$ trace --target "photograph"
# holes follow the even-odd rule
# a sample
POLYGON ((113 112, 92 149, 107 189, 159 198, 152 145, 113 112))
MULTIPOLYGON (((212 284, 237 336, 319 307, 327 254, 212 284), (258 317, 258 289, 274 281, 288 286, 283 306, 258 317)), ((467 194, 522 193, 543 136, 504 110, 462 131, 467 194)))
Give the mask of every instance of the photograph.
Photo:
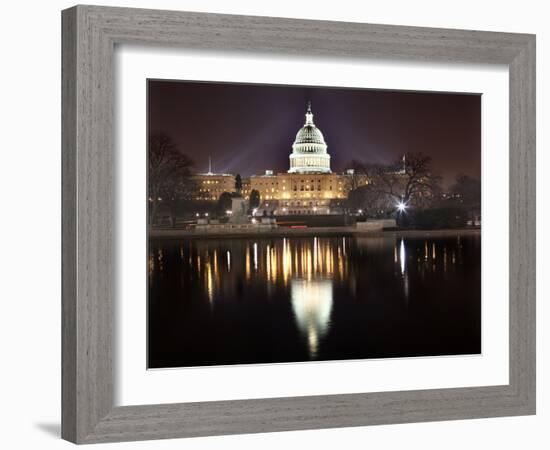
POLYGON ((69 445, 92 445, 94 450, 217 450, 354 449, 459 450, 469 449, 536 450, 549 448, 550 390, 544 387, 550 362, 550 308, 541 307, 550 294, 548 221, 550 156, 544 152, 550 101, 550 29, 544 3, 464 2, 446 6, 432 0, 379 2, 138 1, 104 0, 99 5, 34 1, 3 3, 2 124, 3 257, 2 388, 3 449, 67 450, 69 445))
POLYGON ((415 92, 326 87, 223 83, 149 79, 147 83, 148 146, 147 177, 148 262, 147 349, 148 369, 200 366, 481 354, 481 94, 415 92))

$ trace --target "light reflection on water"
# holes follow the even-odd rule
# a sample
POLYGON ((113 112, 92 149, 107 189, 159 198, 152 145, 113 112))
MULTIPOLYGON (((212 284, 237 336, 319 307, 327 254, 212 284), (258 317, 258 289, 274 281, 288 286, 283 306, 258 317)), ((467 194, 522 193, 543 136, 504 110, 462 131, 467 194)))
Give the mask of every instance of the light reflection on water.
POLYGON ((297 325, 300 331, 307 341, 309 355, 311 359, 315 359, 318 353, 319 342, 327 334, 330 324, 333 300, 333 285, 332 280, 328 279, 311 280, 303 279, 292 279, 290 287, 292 307, 297 325))
MULTIPOLYGON (((384 343, 383 338, 395 325, 407 330, 412 320, 428 329, 437 327, 426 320, 452 321, 447 311, 424 311, 425 319, 410 313, 409 308, 433 301, 472 296, 471 288, 480 291, 480 281, 476 271, 479 266, 480 241, 478 237, 459 239, 413 239, 388 237, 372 238, 334 238, 312 237, 307 238, 199 240, 153 243, 149 250, 149 325, 150 367, 354 358, 374 357, 385 352, 394 356, 405 347, 415 348, 404 352, 421 355, 433 353, 432 347, 421 334, 415 347, 415 336, 401 337, 411 342, 400 344, 394 335, 384 343), (366 342, 382 340, 379 348, 369 349, 368 345, 361 346, 362 338, 366 342), (464 258, 464 241, 468 244, 467 262, 464 258), (378 316, 375 326, 366 326, 378 316), (181 337, 180 346, 174 336, 181 337)), ((455 318, 472 315, 474 322, 480 317, 480 292, 475 292, 466 311, 459 311, 455 318)), ((476 347, 478 331, 474 325, 472 336, 467 336, 468 348, 476 347)), ((454 342, 447 354, 464 353, 454 342)))
POLYGON ((401 274, 405 274, 406 260, 406 255, 405 250, 404 241, 402 238, 400 244, 399 256, 400 262, 401 274))

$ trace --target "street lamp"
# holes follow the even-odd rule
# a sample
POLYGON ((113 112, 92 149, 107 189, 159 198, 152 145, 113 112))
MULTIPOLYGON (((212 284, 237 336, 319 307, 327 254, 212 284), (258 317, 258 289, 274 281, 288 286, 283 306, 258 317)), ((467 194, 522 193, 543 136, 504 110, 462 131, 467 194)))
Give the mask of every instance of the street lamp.
POLYGON ((403 212, 407 209, 407 205, 403 201, 399 201, 397 205, 397 208, 399 212, 403 212))

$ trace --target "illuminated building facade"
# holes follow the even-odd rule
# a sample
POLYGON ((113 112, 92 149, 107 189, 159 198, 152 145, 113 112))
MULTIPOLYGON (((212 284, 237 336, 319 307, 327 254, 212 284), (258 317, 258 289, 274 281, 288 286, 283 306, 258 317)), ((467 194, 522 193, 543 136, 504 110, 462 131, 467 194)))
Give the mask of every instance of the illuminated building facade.
POLYGON ((251 189, 259 190, 262 203, 262 207, 269 210, 275 209, 276 214, 330 214, 330 202, 335 199, 345 199, 349 190, 349 176, 340 174, 331 173, 327 174, 311 173, 282 173, 274 175, 251 176, 251 189))
MULTIPOLYGON (((242 178, 242 196, 248 200, 251 191, 256 190, 260 193, 261 203, 259 210, 273 211, 278 215, 327 214, 331 214, 331 201, 336 200, 345 200, 352 187, 369 183, 366 176, 354 175, 352 170, 345 173, 335 173, 331 171, 330 155, 327 151, 328 147, 321 131, 314 123, 311 104, 308 104, 304 124, 298 131, 292 146, 292 152, 289 157, 289 171, 275 174, 272 170, 266 170, 264 175, 253 175, 249 178, 242 178)), ((210 167, 207 173, 194 175, 198 185, 197 200, 206 200, 217 201, 222 193, 235 191, 235 174, 217 174, 212 172, 210 167)))
POLYGON ((241 195, 246 199, 248 199, 250 194, 251 187, 250 182, 250 178, 242 178, 242 184, 241 195))
MULTIPOLYGON (((231 193, 235 191, 235 175, 231 174, 220 174, 208 172, 208 173, 192 175, 197 187, 196 186, 195 200, 217 201, 222 193, 227 192, 231 193)), ((243 178, 241 193, 245 199, 249 199, 250 189, 250 178, 243 178)))
POLYGON ((352 171, 342 174, 332 173, 330 165, 330 156, 327 151, 328 146, 320 129, 314 124, 311 104, 308 104, 304 124, 297 133, 290 156, 290 166, 288 172, 275 174, 269 170, 263 175, 255 175, 250 178, 250 188, 259 191, 262 202, 261 209, 274 210, 277 215, 306 214, 331 214, 331 200, 345 199, 353 184, 368 184, 367 178, 354 175, 352 171))
POLYGON ((195 199, 200 200, 217 201, 223 192, 233 192, 235 189, 235 176, 231 174, 217 174, 210 171, 206 173, 194 175, 194 179, 196 184, 196 194, 195 199))

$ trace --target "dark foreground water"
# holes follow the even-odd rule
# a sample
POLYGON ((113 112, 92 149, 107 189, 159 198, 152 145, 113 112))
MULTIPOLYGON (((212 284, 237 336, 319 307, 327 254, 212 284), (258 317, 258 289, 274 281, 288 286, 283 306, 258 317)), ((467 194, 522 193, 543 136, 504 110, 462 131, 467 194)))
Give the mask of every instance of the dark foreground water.
POLYGON ((479 236, 429 239, 405 238, 297 238, 151 241, 149 250, 148 363, 150 368, 229 364, 238 364, 468 354, 481 353, 481 240, 479 236))

